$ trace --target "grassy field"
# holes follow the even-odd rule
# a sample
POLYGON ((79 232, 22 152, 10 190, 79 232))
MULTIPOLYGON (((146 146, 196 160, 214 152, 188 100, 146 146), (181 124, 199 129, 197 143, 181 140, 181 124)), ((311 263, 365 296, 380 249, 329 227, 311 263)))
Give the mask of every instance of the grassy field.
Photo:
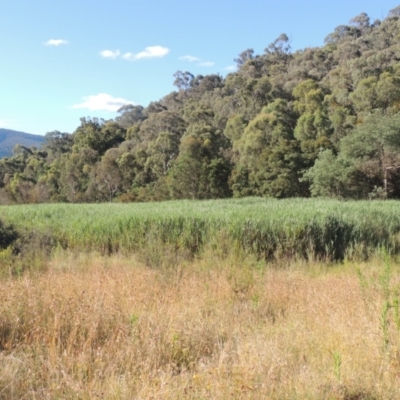
POLYGON ((114 255, 110 257, 93 254, 60 254, 49 262, 46 272, 0 281, 0 399, 321 399, 399 399, 400 370, 399 267, 378 259, 356 264, 346 263, 339 266, 322 266, 318 263, 296 264, 267 268, 254 259, 238 260, 209 257, 177 265, 173 268, 151 268, 133 258, 114 255))
MULTIPOLYGON (((242 200, 137 204, 7 206, 0 209, 3 221, 14 226, 17 239, 0 253, 0 399, 326 399, 357 400, 398 399, 400 380, 400 267, 398 260, 400 221, 397 202, 340 202, 329 200, 288 200, 242 199, 242 200)), ((0 230, 0 240, 8 232, 4 225, 0 230)))
POLYGON ((54 246, 85 251, 98 251, 109 254, 121 251, 127 253, 141 249, 151 249, 150 253, 157 257, 157 248, 162 254, 166 248, 193 256, 210 247, 218 251, 227 249, 254 255, 261 259, 302 258, 309 259, 315 257, 324 259, 339 260, 346 258, 366 258, 378 248, 384 246, 393 254, 400 251, 400 204, 395 201, 340 202, 332 200, 298 199, 282 200, 248 198, 244 199, 190 202, 186 201, 134 204, 54 204, 11 206, 0 207, 1 217, 23 232, 33 232, 32 235, 42 235, 51 239, 54 246))

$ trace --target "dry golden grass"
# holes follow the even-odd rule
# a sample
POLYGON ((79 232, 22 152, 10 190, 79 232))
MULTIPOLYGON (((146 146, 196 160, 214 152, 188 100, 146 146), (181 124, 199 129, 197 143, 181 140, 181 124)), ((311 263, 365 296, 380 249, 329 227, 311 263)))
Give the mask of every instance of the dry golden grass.
POLYGON ((261 266, 250 260, 240 262, 209 257, 189 263, 183 262, 174 268, 163 267, 152 269, 135 260, 119 256, 107 257, 64 254, 54 259, 45 273, 0 281, 0 398, 9 399, 304 399, 400 399, 400 346, 395 305, 399 274, 393 268, 384 275, 385 265, 380 261, 358 266, 360 272, 352 265, 320 268, 316 265, 294 265, 285 269, 261 266), (385 315, 381 312, 386 300, 390 303, 385 315))

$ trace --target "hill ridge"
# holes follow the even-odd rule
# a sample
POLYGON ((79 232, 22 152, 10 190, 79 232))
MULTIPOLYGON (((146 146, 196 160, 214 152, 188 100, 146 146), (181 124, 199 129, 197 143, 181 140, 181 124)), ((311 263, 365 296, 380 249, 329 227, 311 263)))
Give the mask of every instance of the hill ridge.
POLYGON ((45 140, 44 136, 33 134, 28 133, 5 128, 0 128, 0 158, 4 157, 8 157, 13 155, 12 151, 15 145, 20 144, 27 147, 36 146, 34 147, 39 147, 43 144, 45 140))

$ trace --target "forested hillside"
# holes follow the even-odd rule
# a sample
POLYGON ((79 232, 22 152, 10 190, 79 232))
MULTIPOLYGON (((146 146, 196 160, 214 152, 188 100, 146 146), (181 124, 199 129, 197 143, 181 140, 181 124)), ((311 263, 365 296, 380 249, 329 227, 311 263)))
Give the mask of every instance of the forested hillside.
POLYGON ((195 199, 252 196, 288 197, 327 196, 342 198, 400 198, 400 10, 399 6, 389 12, 386 19, 373 21, 363 12, 347 24, 339 26, 325 38, 324 46, 291 52, 289 37, 283 34, 266 47, 263 54, 258 55, 251 49, 244 50, 236 57, 237 71, 224 77, 217 75, 195 76, 188 72, 179 71, 174 75, 176 90, 145 108, 131 105, 122 107, 117 118, 107 121, 84 117, 74 133, 49 132, 46 136, 46 143, 39 151, 20 146, 12 157, 0 160, 1 203, 15 203, 58 201, 79 202, 112 201, 143 201, 188 198, 195 199))

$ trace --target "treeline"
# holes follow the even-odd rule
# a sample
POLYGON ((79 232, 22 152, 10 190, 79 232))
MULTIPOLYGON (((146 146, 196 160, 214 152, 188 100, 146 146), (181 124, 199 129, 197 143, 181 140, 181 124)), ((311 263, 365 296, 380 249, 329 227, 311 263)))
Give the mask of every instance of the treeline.
POLYGON ((40 149, 16 146, 13 157, 0 159, 0 202, 5 203, 126 201, 145 201, 186 198, 197 199, 251 196, 288 197, 326 196, 342 198, 400 198, 400 5, 383 20, 372 21, 365 12, 352 19, 348 25, 338 26, 325 40, 325 46, 291 52, 289 37, 283 34, 267 47, 262 55, 255 55, 252 49, 244 50, 235 60, 238 69, 224 78, 219 75, 194 76, 189 72, 178 71, 174 76, 177 90, 147 107, 128 105, 121 108, 116 119, 107 121, 84 117, 74 133, 49 132, 46 136, 46 144, 40 149))

